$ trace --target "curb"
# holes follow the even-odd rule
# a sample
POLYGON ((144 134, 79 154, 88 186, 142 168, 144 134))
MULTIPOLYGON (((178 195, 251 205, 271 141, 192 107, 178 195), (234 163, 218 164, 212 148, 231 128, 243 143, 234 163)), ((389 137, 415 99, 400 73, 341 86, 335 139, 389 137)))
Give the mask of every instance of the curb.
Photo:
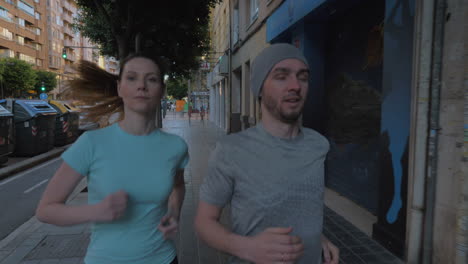
POLYGON ((52 159, 61 155, 69 146, 70 145, 67 145, 62 147, 58 147, 50 151, 27 159, 11 165, 4 168, 0 169, 0 180, 4 179, 16 173, 26 170, 46 161, 52 159))

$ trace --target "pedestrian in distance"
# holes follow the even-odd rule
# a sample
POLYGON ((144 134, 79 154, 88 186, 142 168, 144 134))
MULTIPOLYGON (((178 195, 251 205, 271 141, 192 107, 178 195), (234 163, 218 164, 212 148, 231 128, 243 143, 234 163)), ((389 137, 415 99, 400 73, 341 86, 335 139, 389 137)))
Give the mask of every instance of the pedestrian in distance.
POLYGON ((231 255, 230 264, 248 263, 269 264, 317 264, 322 263, 339 264, 339 250, 322 234, 324 183, 324 163, 329 147, 328 141, 316 131, 303 127, 300 120, 309 86, 309 66, 301 51, 289 44, 274 44, 264 49, 252 62, 250 85, 253 95, 261 101, 262 120, 256 126, 235 134, 229 135, 219 141, 210 158, 207 174, 200 188, 200 199, 195 222, 195 227, 199 237, 211 246, 231 255), (219 221, 222 208, 230 203, 231 221, 232 228, 225 228, 219 221))
POLYGON ((118 111, 123 113, 121 120, 107 127, 85 133, 68 149, 62 155, 63 162, 49 183, 37 208, 36 215, 39 220, 46 223, 62 226, 67 226, 91 222, 93 226, 89 246, 84 260, 86 264, 99 264, 106 263, 121 264, 125 263, 140 264, 177 264, 176 250, 171 239, 177 231, 180 212, 185 192, 183 173, 189 158, 187 144, 179 137, 162 131, 156 127, 156 113, 165 89, 163 78, 165 72, 164 65, 158 58, 148 54, 136 53, 121 61, 121 69, 118 76, 107 73, 94 64, 82 61, 78 69, 82 77, 71 82, 70 94, 77 96, 84 94, 83 100, 103 102, 91 108, 89 114, 91 118, 118 111), (66 205, 67 198, 83 177, 87 177, 88 191, 88 204, 77 206, 66 205))
POLYGON ((167 110, 167 100, 164 98, 162 101, 161 105, 162 113, 163 118, 165 118, 167 110))
POLYGON ((201 121, 204 121, 205 111, 205 109, 203 105, 200 107, 200 115, 201 121))
POLYGON ((188 113, 188 119, 189 123, 191 122, 191 118, 193 109, 192 102, 190 101, 188 101, 188 111, 187 109, 188 113))

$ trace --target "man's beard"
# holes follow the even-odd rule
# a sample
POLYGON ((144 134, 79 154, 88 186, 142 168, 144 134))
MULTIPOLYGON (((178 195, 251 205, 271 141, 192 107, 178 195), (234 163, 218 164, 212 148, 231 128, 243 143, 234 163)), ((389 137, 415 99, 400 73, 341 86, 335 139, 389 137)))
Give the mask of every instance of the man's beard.
POLYGON ((271 115, 278 119, 280 121, 285 123, 292 124, 296 123, 299 119, 302 113, 303 106, 298 110, 297 111, 285 112, 281 110, 280 104, 275 102, 271 97, 267 96, 263 96, 262 101, 262 102, 265 106, 265 108, 269 111, 271 115))

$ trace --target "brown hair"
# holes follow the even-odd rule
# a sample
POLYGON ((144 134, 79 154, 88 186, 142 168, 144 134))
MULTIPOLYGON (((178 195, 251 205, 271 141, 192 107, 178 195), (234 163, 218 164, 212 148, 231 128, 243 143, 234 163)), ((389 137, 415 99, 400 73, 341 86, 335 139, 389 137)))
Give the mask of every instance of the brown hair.
POLYGON ((91 62, 82 60, 77 63, 76 68, 79 77, 72 80, 68 81, 68 88, 61 95, 66 99, 77 100, 79 104, 84 105, 88 107, 82 109, 85 115, 85 119, 92 122, 101 123, 102 119, 108 119, 109 116, 115 113, 120 113, 120 119, 123 118, 123 101, 118 95, 117 86, 117 82, 122 76, 123 70, 127 62, 135 58, 145 58, 150 60, 158 66, 160 73, 161 82, 163 82, 166 71, 165 64, 162 59, 147 53, 136 53, 131 54, 121 61, 120 65, 119 76, 108 72, 91 62))

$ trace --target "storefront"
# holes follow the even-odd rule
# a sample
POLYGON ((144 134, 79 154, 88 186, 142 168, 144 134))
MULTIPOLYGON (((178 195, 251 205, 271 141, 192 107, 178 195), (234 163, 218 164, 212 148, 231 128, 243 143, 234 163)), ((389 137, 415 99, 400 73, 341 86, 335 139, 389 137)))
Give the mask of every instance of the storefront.
POLYGON ((373 229, 373 237, 399 256, 403 257, 405 244, 408 156, 408 143, 410 120, 410 114, 414 11, 414 1, 410 0, 328 0, 307 1, 287 0, 267 19, 267 41, 271 43, 283 42, 292 43, 303 51, 308 60, 311 71, 310 84, 303 117, 303 124, 320 132, 329 139, 331 147, 326 163, 326 186, 348 198, 378 217, 373 229))

